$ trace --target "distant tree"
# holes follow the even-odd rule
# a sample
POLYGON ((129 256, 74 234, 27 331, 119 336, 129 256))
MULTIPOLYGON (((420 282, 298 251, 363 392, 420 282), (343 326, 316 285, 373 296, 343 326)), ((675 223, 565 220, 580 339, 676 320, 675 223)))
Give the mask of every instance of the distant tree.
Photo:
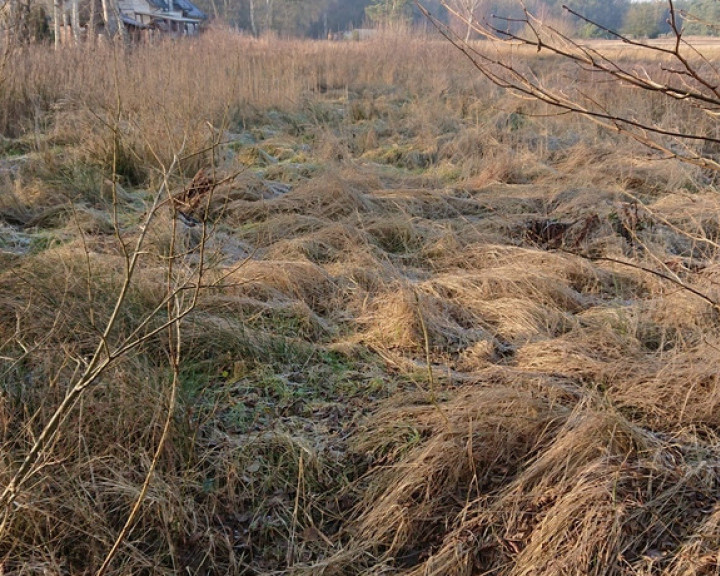
POLYGON ((365 10, 367 18, 375 25, 392 25, 411 22, 412 16, 412 0, 372 0, 365 10))
POLYGON ((313 25, 321 19, 327 8, 328 0, 265 0, 266 7, 265 20, 265 30, 272 30, 283 36, 308 36, 313 25))
POLYGON ((361 27, 366 18, 365 10, 370 3, 370 0, 329 0, 323 10, 322 13, 310 28, 309 33, 312 37, 321 38, 327 37, 328 33, 335 33, 361 27))
MULTIPOLYGON (((522 3, 512 0, 483 0, 476 9, 474 14, 476 22, 483 28, 488 25, 502 32, 514 33, 520 30, 524 25, 522 20, 524 7, 522 3)), ((524 6, 533 7, 537 4, 547 9, 547 4, 541 0, 529 0, 524 6)), ((450 0, 445 0, 446 6, 450 0)), ((463 21, 462 15, 459 15, 463 21)))
MULTIPOLYGON (((426 9, 430 10, 439 21, 445 23, 449 22, 451 14, 446 5, 446 0, 424 0, 423 5, 426 9)), ((415 21, 421 21, 425 24, 427 24, 427 20, 422 12, 418 8, 415 4, 413 12, 415 21)))
MULTIPOLYGON (((54 44, 56 51, 59 47, 61 38, 60 37, 60 25, 61 5, 60 0, 53 0, 53 9, 52 14, 53 30, 54 44)), ((106 4, 103 3, 105 21, 107 22, 109 17, 108 12, 105 8, 106 4)))
POLYGON ((483 0, 446 0, 446 4, 453 14, 459 15, 460 20, 464 23, 466 28, 465 37, 465 42, 470 39, 474 25, 475 19, 476 19, 483 0))
POLYGON ((194 0, 198 6, 216 19, 234 27, 251 32, 256 37, 271 31, 283 36, 300 37, 304 36, 323 37, 330 31, 345 29, 350 21, 360 24, 364 17, 364 9, 369 0, 194 0))
POLYGON ((656 38, 660 35, 670 31, 670 27, 667 23, 668 15, 667 5, 663 1, 657 2, 651 2, 633 3, 626 11, 621 33, 638 38, 656 38))
POLYGON ((46 4, 29 0, 0 0, 0 29, 5 41, 10 41, 21 44, 40 41, 50 38, 46 4))
POLYGON ((692 35, 705 35, 716 36, 720 35, 720 2, 717 0, 694 0, 677 5, 683 18, 683 29, 685 34, 692 35))
POLYGON ((580 37, 588 38, 599 37, 608 37, 612 35, 607 30, 620 30, 623 24, 625 14, 631 5, 630 0, 554 0, 551 4, 559 14, 565 5, 574 13, 581 14, 586 19, 580 22, 577 30, 580 37))
POLYGON ((256 24, 255 13, 255 4, 254 0, 249 0, 249 18, 250 28, 253 36, 257 36, 258 32, 256 24))

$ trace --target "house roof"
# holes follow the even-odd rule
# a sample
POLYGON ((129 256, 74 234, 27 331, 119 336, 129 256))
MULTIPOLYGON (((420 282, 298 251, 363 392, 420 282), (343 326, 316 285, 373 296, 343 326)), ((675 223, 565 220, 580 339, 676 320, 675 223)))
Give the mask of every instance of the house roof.
POLYGON ((200 19, 183 16, 178 12, 169 12, 147 11, 136 10, 135 14, 152 17, 153 21, 170 21, 199 24, 200 19))
MULTIPOLYGON (((189 0, 172 0, 173 8, 181 10, 184 17, 199 19, 206 19, 207 15, 189 0)), ((170 6, 168 0, 147 0, 150 5, 159 10, 165 12, 170 10, 170 6)))
POLYGON ((203 20, 207 18, 207 15, 189 0, 173 0, 174 6, 181 9, 185 17, 203 20))
POLYGON ((134 27, 139 29, 143 29, 148 28, 148 26, 122 13, 121 18, 126 25, 134 27))
POLYGON ((149 4, 153 7, 160 10, 165 11, 169 10, 169 6, 167 2, 164 1, 166 0, 147 0, 148 4, 149 4))

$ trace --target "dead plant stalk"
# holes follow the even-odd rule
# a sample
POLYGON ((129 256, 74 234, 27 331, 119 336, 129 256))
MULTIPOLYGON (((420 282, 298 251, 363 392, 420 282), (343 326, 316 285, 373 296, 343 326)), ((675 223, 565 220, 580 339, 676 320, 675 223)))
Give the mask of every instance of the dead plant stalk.
MULTIPOLYGON (((178 156, 164 173, 163 181, 143 223, 132 251, 126 255, 126 265, 124 277, 112 311, 93 353, 76 383, 72 385, 61 403, 55 410, 0 496, 3 518, 0 524, 1 539, 13 513, 12 506, 23 486, 37 470, 41 460, 58 435, 62 424, 86 390, 95 385, 114 362, 160 333, 173 327, 179 328, 179 321, 194 309, 202 282, 200 277, 192 284, 192 277, 188 277, 178 285, 171 286, 162 303, 145 318, 135 330, 111 350, 108 339, 117 323, 119 315, 126 301, 143 248, 149 226, 155 215, 168 185, 168 178, 175 170, 178 156), (143 333, 143 329, 156 315, 160 309, 173 304, 172 315, 158 327, 143 333), (179 296, 190 286, 192 290, 189 302, 183 303, 179 296)), ((175 353, 179 355, 179 339, 175 353)))

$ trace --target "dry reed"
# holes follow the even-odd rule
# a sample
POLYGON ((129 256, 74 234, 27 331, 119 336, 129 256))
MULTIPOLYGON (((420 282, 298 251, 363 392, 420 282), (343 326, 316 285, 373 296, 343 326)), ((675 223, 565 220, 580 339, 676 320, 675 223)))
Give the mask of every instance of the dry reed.
MULTIPOLYGON (((682 284, 717 299, 717 205, 714 181, 698 169, 655 160, 634 144, 566 117, 549 117, 540 105, 509 100, 481 79, 447 45, 434 39, 382 36, 368 42, 329 43, 246 38, 218 29, 188 42, 161 41, 124 51, 107 44, 56 52, 30 45, 10 62, 11 79, 0 94, 0 131, 8 135, 0 165, 0 474, 4 484, 98 342, 98 329, 109 316, 124 273, 123 247, 138 237, 151 192, 183 143, 184 151, 170 187, 181 191, 199 166, 226 180, 217 187, 199 226, 181 224, 168 203, 147 227, 148 242, 109 345, 130 333, 165 298, 170 250, 186 251, 171 262, 174 275, 198 270, 197 245, 206 248, 204 297, 182 323, 183 362, 178 368, 180 394, 168 438, 136 520, 113 565, 112 573, 172 573, 473 575, 717 573, 720 466, 717 310, 682 284)), ((157 336, 121 359, 71 413, 32 483, 23 488, 0 548, 0 567, 7 573, 82 573, 97 570, 129 513, 151 464, 165 419, 171 342, 157 336)), ((681 107, 654 108, 657 102, 633 102, 621 88, 603 87, 600 96, 682 127, 696 120, 681 107)), ((539 74, 558 80, 556 62, 541 55, 533 61, 539 74)))

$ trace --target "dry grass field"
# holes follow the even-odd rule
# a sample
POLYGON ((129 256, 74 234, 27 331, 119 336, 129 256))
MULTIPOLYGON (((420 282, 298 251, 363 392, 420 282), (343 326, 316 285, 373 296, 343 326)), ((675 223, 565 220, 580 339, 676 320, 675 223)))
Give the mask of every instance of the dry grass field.
MULTIPOLYGON (((715 174, 649 154, 642 146, 575 116, 555 115, 534 102, 517 99, 486 82, 450 45, 438 40, 390 36, 358 43, 249 40, 216 30, 194 40, 138 46, 122 51, 105 46, 59 52, 31 46, 14 55, 0 96, 0 273, 0 485, 7 486, 25 460, 30 468, 4 507, 0 528, 0 572, 6 574, 141 574, 434 575, 707 575, 720 573, 720 334, 718 327, 720 214, 715 174), (169 194, 181 193, 201 167, 214 183, 188 225, 175 216, 169 194), (75 394, 47 441, 42 431, 69 393, 75 394), (103 370, 82 386, 84 374, 105 362, 103 370)), ((635 97, 625 87, 601 86, 617 105, 677 126, 698 122, 692 110, 635 97)), ((541 53, 532 66, 550 82, 563 82, 562 64, 541 53)))

